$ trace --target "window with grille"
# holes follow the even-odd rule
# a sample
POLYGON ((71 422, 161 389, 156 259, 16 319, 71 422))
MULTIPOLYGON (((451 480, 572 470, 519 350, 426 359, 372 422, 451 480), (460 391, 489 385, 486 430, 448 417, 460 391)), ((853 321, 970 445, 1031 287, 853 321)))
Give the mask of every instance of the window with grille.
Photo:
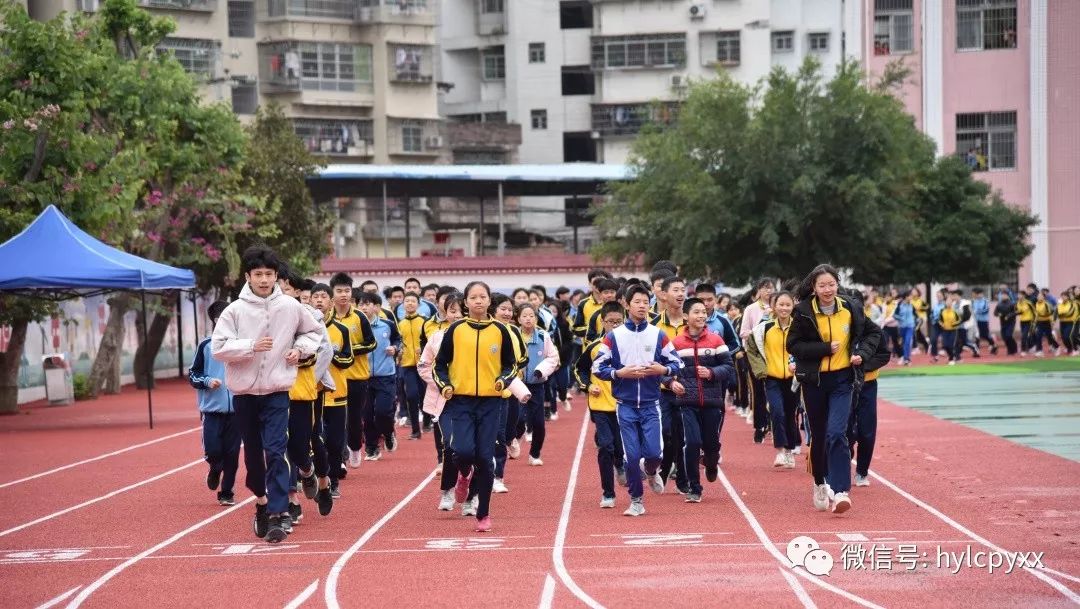
POLYGON ((416 46, 394 45, 389 48, 393 64, 392 79, 396 81, 413 82, 429 82, 433 79, 429 47, 416 46))
POLYGON ((542 130, 547 129, 547 113, 546 109, 535 109, 531 111, 531 125, 533 130, 542 130))
POLYGON ((504 12, 504 0, 480 0, 481 4, 481 13, 500 13, 504 12))
POLYGON ((418 121, 411 121, 407 120, 401 122, 402 150, 405 152, 423 152, 423 124, 418 121))
POLYGON ((231 37, 244 38, 253 38, 255 35, 255 13, 254 2, 249 0, 230 0, 227 5, 229 34, 231 37))
POLYGON ((293 122, 295 132, 310 152, 331 155, 349 155, 350 149, 364 151, 374 145, 373 122, 369 120, 344 120, 295 118, 293 122))
POLYGON ((299 57, 301 72, 301 85, 304 90, 355 91, 359 83, 372 83, 372 47, 368 45, 353 45, 329 43, 306 43, 299 44, 299 57))
POLYGON ((963 158, 973 171, 1016 169, 1016 126, 1017 112, 1005 112, 956 114, 956 154, 963 158))
POLYGON ((717 34, 717 61, 722 64, 727 65, 739 65, 741 58, 741 39, 739 31, 722 31, 717 34))
POLYGON ((545 43, 541 42, 539 43, 530 43, 528 48, 529 58, 529 63, 544 63, 546 59, 545 54, 545 43))
POLYGON ((777 31, 771 33, 772 49, 773 53, 789 53, 794 51, 794 31, 777 31))
POLYGON ((828 52, 829 46, 829 33, 825 32, 823 33, 809 33, 808 38, 809 50, 812 52, 823 53, 828 52))
POLYGON ((258 95, 256 83, 246 83, 234 82, 231 91, 231 100, 233 112, 237 114, 254 114, 258 106, 258 95))
POLYGON ((1017 48, 1017 11, 1016 0, 957 0, 956 31, 958 50, 983 50, 1017 48))
POLYGON ((592 38, 592 64, 594 68, 601 69, 650 67, 651 68, 680 68, 685 66, 686 58, 686 41, 685 34, 661 34, 655 35, 600 37, 592 38))
POLYGON ((886 55, 912 52, 914 45, 914 33, 913 0, 875 0, 874 11, 874 55, 886 55))
POLYGON ((484 48, 481 53, 482 57, 483 80, 505 80, 505 52, 503 46, 484 48))
POLYGON ((216 65, 219 59, 219 42, 212 40, 200 39, 178 38, 166 37, 158 47, 158 51, 171 53, 182 66, 186 72, 205 79, 213 78, 216 65))

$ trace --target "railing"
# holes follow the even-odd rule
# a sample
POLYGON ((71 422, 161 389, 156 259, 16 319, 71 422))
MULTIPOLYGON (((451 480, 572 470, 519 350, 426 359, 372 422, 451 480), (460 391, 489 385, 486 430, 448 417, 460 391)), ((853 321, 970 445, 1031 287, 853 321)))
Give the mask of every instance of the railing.
POLYGON ((668 124, 677 118, 680 104, 676 102, 662 102, 658 104, 649 103, 592 105, 592 131, 602 136, 611 136, 634 135, 640 132, 643 127, 650 123, 668 124))
POLYGON ((217 0, 140 0, 139 4, 144 7, 160 9, 207 12, 211 12, 217 9, 217 0))
POLYGON ((294 130, 303 141, 309 152, 322 155, 337 156, 366 157, 374 154, 374 139, 373 120, 343 120, 294 118, 293 122, 294 130))

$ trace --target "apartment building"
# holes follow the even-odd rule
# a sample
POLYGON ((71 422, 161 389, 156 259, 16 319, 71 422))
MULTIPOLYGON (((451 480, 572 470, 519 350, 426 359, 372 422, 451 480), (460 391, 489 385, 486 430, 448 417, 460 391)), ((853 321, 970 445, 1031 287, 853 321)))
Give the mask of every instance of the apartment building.
POLYGON ((961 155, 981 179, 1000 191, 1006 201, 1032 211, 1041 221, 1031 234, 1035 250, 1015 279, 1023 285, 1030 281, 1059 290, 1080 281, 1080 159, 1080 41, 1075 34, 1080 22, 1080 2, 1061 0, 869 0, 863 4, 862 20, 865 24, 862 53, 872 71, 880 72, 889 61, 901 59, 914 73, 902 90, 903 100, 919 127, 936 142, 939 153, 961 155))
MULTIPOLYGON (((203 80, 206 100, 229 103, 242 120, 251 120, 258 106, 274 100, 281 104, 310 151, 331 163, 430 164, 444 155, 446 144, 443 125, 438 113, 434 73, 435 13, 426 0, 148 0, 139 3, 156 14, 174 19, 178 28, 161 44, 190 72, 203 80)), ((405 232, 402 219, 383 227, 381 204, 355 199, 338 201, 342 222, 335 242, 340 256, 367 256, 369 239, 383 243, 383 231, 391 231, 395 250, 400 249, 405 232)), ((101 0, 27 0, 31 17, 48 20, 62 11, 97 12, 101 0)), ((416 214, 414 235, 423 235, 426 228, 424 215, 416 214)), ((403 202, 391 201, 396 210, 403 202)))
MULTIPOLYGON (((441 0, 439 29, 439 80, 453 87, 440 98, 440 112, 451 122, 518 123, 522 126, 521 163, 626 162, 634 138, 646 122, 675 117, 688 79, 713 77, 720 69, 745 82, 755 82, 776 65, 797 67, 807 54, 815 54, 831 72, 845 52, 845 40, 861 39, 862 16, 858 2, 837 0, 441 0), (654 100, 664 101, 657 111, 651 104, 654 100)), ((521 230, 560 239, 570 251, 574 246, 574 235, 580 231, 578 249, 587 248, 596 237, 586 213, 591 199, 530 198, 521 202, 521 230)), ((845 54, 858 57, 858 44, 845 54)))

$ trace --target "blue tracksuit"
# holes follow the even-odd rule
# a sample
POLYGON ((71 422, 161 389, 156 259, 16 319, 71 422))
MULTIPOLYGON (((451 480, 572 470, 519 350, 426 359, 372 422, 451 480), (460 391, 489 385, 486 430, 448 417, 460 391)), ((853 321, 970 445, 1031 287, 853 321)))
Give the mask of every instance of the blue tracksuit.
POLYGON ((198 346, 188 374, 189 382, 197 391, 197 401, 203 423, 202 438, 205 458, 211 469, 222 472, 221 494, 232 495, 238 465, 241 442, 241 432, 234 415, 233 396, 225 384, 225 364, 211 357, 211 340, 208 336, 198 346), (218 379, 222 384, 216 389, 209 389, 210 379, 218 379))

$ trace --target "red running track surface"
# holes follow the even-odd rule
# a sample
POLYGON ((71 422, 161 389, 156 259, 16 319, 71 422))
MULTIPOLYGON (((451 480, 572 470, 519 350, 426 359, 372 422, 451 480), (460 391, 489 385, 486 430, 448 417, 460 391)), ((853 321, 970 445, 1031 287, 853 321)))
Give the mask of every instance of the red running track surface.
POLYGON ((746 607, 1072 607, 1080 604, 1080 464, 882 401, 871 487, 853 489, 853 510, 841 516, 814 511, 804 454, 793 471, 772 468, 773 448, 752 443, 750 426, 729 412, 724 429, 722 479, 706 485, 703 504, 686 504, 670 484, 666 495, 645 497, 648 513, 637 520, 620 515, 629 500, 621 488, 616 510, 601 510, 595 450, 582 402, 549 426, 542 468, 511 460, 505 480, 512 492, 492 498, 493 532, 475 534, 474 519, 435 510, 439 496, 431 437, 401 442, 399 451, 350 471, 332 515, 324 518, 305 500, 305 519, 285 542, 273 547, 252 536, 250 500, 231 509, 218 507, 206 487, 193 394, 183 382, 164 382, 155 393, 157 429, 146 429, 144 394, 135 391, 63 408, 31 407, 22 415, 0 419, 0 498, 8 508, 0 532, 0 577, 4 607, 404 607, 633 607, 654 605, 713 607, 734 602, 746 607), (986 551, 985 542, 1007 551, 1042 552, 1043 569, 991 573, 965 566, 956 573, 936 565, 938 552, 986 551), (831 575, 819 578, 787 563, 786 544, 799 534, 813 537, 836 560, 831 575), (861 545, 865 568, 843 568, 842 544, 861 545), (917 556, 913 570, 900 561, 901 544, 913 546, 917 556))

